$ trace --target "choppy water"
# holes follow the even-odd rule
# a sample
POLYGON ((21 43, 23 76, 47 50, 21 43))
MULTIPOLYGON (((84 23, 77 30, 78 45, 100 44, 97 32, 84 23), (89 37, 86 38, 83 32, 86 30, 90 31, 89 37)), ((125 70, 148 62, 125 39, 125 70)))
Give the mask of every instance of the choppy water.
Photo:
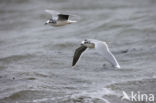
POLYGON ((156 94, 155 85, 156 87, 156 51, 156 4, 155 0, 1 0, 0 3, 0 103, 130 103, 127 101, 121 101, 120 98, 123 90, 127 92, 133 91, 137 91, 156 94), (76 68, 71 68, 72 58, 75 50, 79 45, 81 41, 86 38, 97 39, 108 42, 110 48, 118 60, 122 68, 123 69, 113 69, 103 58, 98 55, 92 53, 84 55, 76 68), (67 11, 80 16, 79 22, 77 23, 61 27, 52 27, 43 25, 50 16, 43 11, 46 9, 52 9, 56 10, 67 11), (106 67, 102 65, 106 63, 106 67))

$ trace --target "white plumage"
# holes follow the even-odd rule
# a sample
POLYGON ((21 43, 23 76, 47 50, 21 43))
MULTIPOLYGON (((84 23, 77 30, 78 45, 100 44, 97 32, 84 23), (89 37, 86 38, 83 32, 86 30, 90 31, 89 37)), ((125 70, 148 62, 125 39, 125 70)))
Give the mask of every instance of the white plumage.
POLYGON ((107 44, 106 43, 106 42, 101 41, 92 39, 89 39, 85 40, 81 42, 81 46, 77 49, 76 49, 73 60, 73 66, 76 64, 82 52, 84 52, 87 48, 88 50, 93 49, 98 53, 104 57, 108 62, 112 64, 112 66, 117 67, 115 68, 120 68, 120 66, 114 55, 113 55, 109 49, 107 44))

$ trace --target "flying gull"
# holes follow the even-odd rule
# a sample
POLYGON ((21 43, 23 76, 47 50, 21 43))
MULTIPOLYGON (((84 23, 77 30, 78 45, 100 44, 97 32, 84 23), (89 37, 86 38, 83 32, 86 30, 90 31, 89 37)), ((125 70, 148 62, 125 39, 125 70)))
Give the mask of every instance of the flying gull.
POLYGON ((120 68, 120 66, 115 57, 111 52, 109 49, 107 44, 105 44, 107 43, 102 41, 91 39, 87 39, 81 42, 81 46, 75 50, 75 53, 74 53, 72 66, 76 66, 75 65, 83 52, 87 49, 90 50, 88 49, 93 49, 98 53, 104 57, 107 61, 111 63, 113 67, 120 68))
POLYGON ((78 21, 75 21, 69 20, 69 16, 73 16, 68 14, 63 14, 58 12, 54 10, 46 10, 44 11, 50 14, 51 14, 52 18, 48 20, 47 20, 45 24, 51 24, 53 26, 65 26, 63 25, 74 23, 78 21))

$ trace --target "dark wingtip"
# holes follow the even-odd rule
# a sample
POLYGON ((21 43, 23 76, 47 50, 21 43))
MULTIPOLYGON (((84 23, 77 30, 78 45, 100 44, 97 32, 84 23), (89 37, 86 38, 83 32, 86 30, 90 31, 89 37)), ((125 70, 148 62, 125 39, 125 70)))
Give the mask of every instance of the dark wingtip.
POLYGON ((72 65, 72 67, 74 67, 76 63, 73 62, 72 65))
POLYGON ((85 51, 87 47, 86 47, 82 45, 80 47, 76 49, 74 54, 73 59, 72 66, 76 66, 75 65, 79 59, 80 55, 85 51))
POLYGON ((75 61, 74 63, 74 56, 73 58, 72 67, 74 67, 76 63, 75 61))

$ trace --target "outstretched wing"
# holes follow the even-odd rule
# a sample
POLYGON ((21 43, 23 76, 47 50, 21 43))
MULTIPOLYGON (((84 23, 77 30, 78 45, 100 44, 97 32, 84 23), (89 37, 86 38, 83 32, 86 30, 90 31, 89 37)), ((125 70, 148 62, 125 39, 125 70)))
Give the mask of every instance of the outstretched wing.
POLYGON ((73 59, 72 66, 74 66, 77 62, 80 57, 81 54, 85 51, 87 47, 83 46, 80 46, 80 47, 76 49, 74 54, 73 59))
POLYGON ((52 17, 53 20, 57 20, 58 19, 58 15, 61 14, 57 11, 53 10, 45 10, 45 12, 49 13, 52 17))
POLYGON ((59 11, 51 10, 46 10, 44 11, 52 15, 53 17, 53 15, 56 16, 61 13, 57 12, 59 11))
POLYGON ((115 67, 118 68, 120 68, 120 66, 115 57, 111 52, 108 47, 106 43, 104 42, 98 42, 95 44, 97 44, 95 48, 97 52, 103 56, 105 56, 103 57, 115 67))
POLYGON ((68 20, 69 16, 70 15, 64 14, 59 14, 58 16, 58 20, 68 20))

